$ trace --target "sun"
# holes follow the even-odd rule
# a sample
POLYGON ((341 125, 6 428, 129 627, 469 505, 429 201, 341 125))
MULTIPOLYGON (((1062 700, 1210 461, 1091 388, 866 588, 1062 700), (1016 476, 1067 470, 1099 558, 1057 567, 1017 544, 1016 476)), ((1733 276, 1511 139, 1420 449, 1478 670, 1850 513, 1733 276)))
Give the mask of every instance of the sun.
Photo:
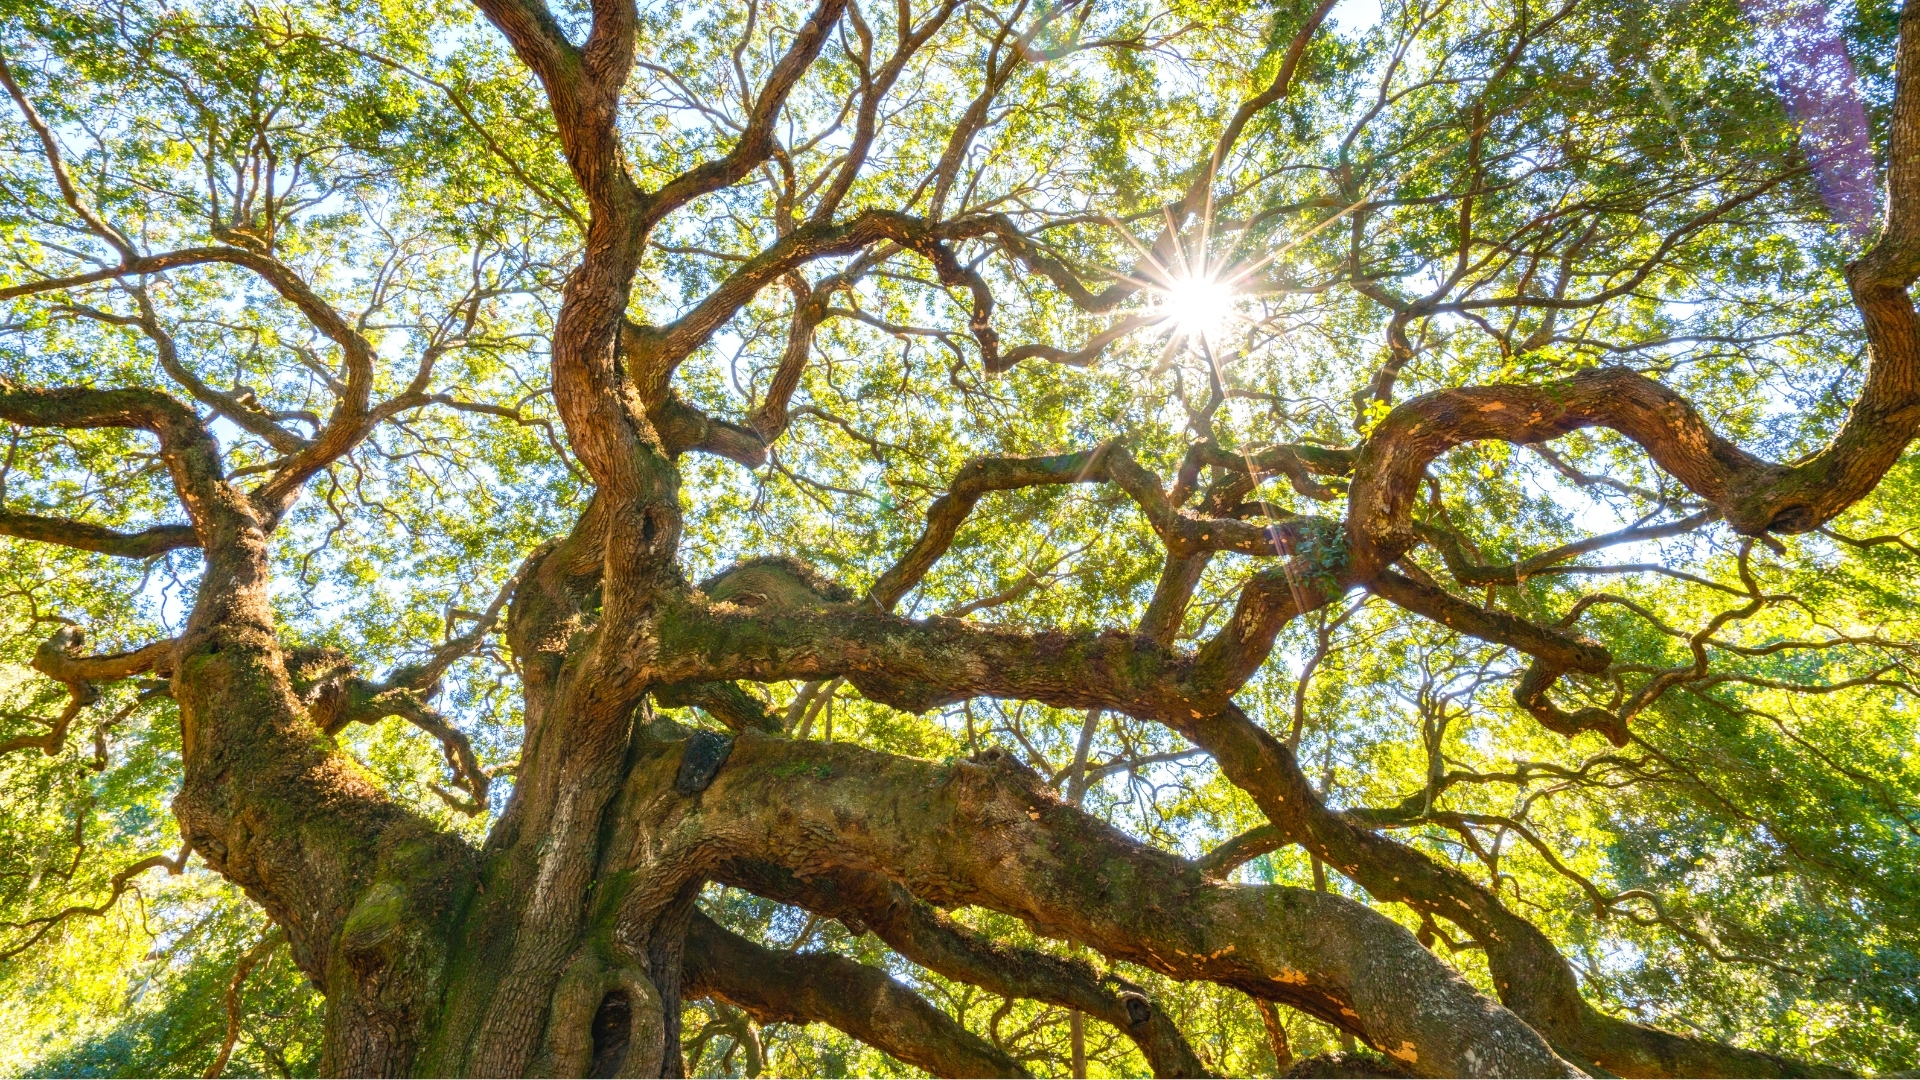
POLYGON ((1229 282, 1209 275, 1176 276, 1157 289, 1156 309, 1176 336, 1201 342, 1209 347, 1221 339, 1237 313, 1238 294, 1229 282))

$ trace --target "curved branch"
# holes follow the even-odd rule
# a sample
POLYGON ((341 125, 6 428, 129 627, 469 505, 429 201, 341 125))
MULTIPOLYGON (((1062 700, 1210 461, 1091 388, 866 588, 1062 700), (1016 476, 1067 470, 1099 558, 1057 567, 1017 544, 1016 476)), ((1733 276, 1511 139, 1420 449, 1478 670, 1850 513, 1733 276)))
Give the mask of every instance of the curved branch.
POLYGON ((801 25, 755 99, 746 122, 733 148, 721 158, 707 161, 675 177, 648 198, 644 218, 645 228, 701 195, 738 183, 775 151, 774 124, 788 96, 824 48, 830 32, 847 7, 847 0, 820 0, 806 22, 801 25))
POLYGON ((468 631, 441 644, 423 663, 399 667, 378 683, 350 676, 351 667, 339 654, 322 651, 312 655, 317 672, 306 672, 297 655, 289 665, 297 679, 309 683, 310 713, 313 723, 331 736, 352 723, 373 724, 397 715, 438 740, 457 784, 468 793, 462 800, 433 784, 432 789, 453 808, 471 816, 486 807, 491 774, 480 765, 469 738, 426 703, 438 691, 442 677, 455 662, 471 654, 492 631, 527 577, 560 543, 550 540, 531 552, 501 586, 485 612, 463 614, 474 623, 468 631))
POLYGON ((935 268, 943 285, 968 288, 974 304, 970 326, 989 368, 998 360, 998 338, 989 325, 995 302, 983 278, 954 255, 949 243, 984 235, 992 223, 980 216, 936 223, 897 211, 868 208, 844 222, 810 221, 794 228, 741 264, 723 282, 685 314, 665 326, 651 327, 623 324, 623 348, 632 359, 642 396, 650 402, 664 400, 674 368, 763 290, 804 265, 822 259, 852 254, 877 243, 888 242, 921 255, 935 268))
POLYGON ((375 692, 404 688, 431 693, 452 664, 472 653, 497 626, 501 617, 527 577, 546 555, 559 546, 560 540, 550 540, 535 547, 501 585, 486 611, 476 614, 466 613, 473 623, 466 633, 451 638, 435 649, 423 664, 404 666, 389 674, 388 678, 373 688, 375 692))
POLYGON ((1197 464, 1206 464, 1229 471, 1247 474, 1257 481, 1273 475, 1285 475, 1296 492, 1308 498, 1327 500, 1335 497, 1336 492, 1315 480, 1316 476, 1345 477, 1351 474, 1357 450, 1311 444, 1282 444, 1254 450, 1226 450, 1213 441, 1205 441, 1195 445, 1197 464))
POLYGON ((803 609, 775 605, 749 608, 686 594, 662 608, 654 649, 657 676, 664 682, 739 680, 766 682, 846 677, 865 697, 914 713, 974 696, 1027 699, 1067 708, 1109 708, 1147 719, 1196 717, 1221 709, 1266 658, 1281 627, 1294 615, 1322 607, 1351 586, 1337 534, 1308 531, 1291 548, 1288 563, 1253 574, 1243 587, 1234 612, 1217 634, 1191 656, 1176 652, 1147 637, 1115 631, 1051 631, 1029 634, 947 618, 909 620, 872 609, 884 595, 876 588, 866 604, 822 603, 803 609))
POLYGON ((351 721, 372 725, 390 716, 398 716, 437 740, 441 745, 446 763, 455 775, 455 782, 467 792, 468 799, 460 800, 434 785, 433 790, 454 809, 471 816, 486 809, 491 774, 480 765, 469 738, 410 690, 387 691, 373 700, 357 706, 350 714, 351 721))
POLYGON ((1495 566, 1479 564, 1470 556, 1456 533, 1427 522, 1415 522, 1415 532, 1440 553, 1449 572, 1459 584, 1470 586, 1499 585, 1514 586, 1524 583, 1528 578, 1577 556, 1614 546, 1684 535, 1713 521, 1716 515, 1711 511, 1703 511, 1678 520, 1655 525, 1634 526, 1572 542, 1509 564, 1495 566))
POLYGON ((85 632, 77 626, 63 626, 36 650, 32 663, 35 669, 60 682, 68 684, 114 681, 155 670, 170 676, 173 656, 178 643, 175 639, 163 639, 130 651, 92 656, 79 655, 85 644, 85 632))
POLYGON ((665 396, 648 410, 648 417, 668 454, 672 456, 691 450, 727 458, 753 470, 767 463, 767 444, 763 436, 753 428, 714 418, 686 401, 677 393, 669 389, 665 396))
POLYGON ((1231 781, 1248 792, 1289 843, 1296 843, 1367 890, 1377 900, 1400 903, 1461 926, 1484 947, 1500 999, 1557 1047, 1620 1075, 1653 1077, 1830 1075, 1821 1069, 1791 1060, 1647 1027, 1600 1013, 1582 998, 1573 971, 1549 939, 1534 924, 1510 912, 1492 893, 1460 871, 1380 835, 1357 820, 1327 809, 1287 748, 1234 706, 1219 713, 1171 725, 1211 753, 1231 781))
POLYGON ((768 712, 761 702, 734 681, 692 681, 657 686, 652 692, 657 704, 667 708, 698 707, 734 731, 755 730, 770 734, 779 734, 785 729, 782 719, 768 712))
POLYGON ((9 960, 33 947, 49 933, 68 919, 81 916, 98 917, 109 911, 132 885, 132 879, 153 868, 165 868, 171 877, 180 873, 193 849, 189 842, 173 857, 157 855, 146 857, 116 873, 110 880, 110 893, 106 900, 94 906, 74 905, 53 914, 18 922, 0 923, 0 927, 16 930, 26 929, 32 931, 27 937, 9 946, 0 947, 0 963, 9 960))
POLYGON ((1598 731, 1617 746, 1626 745, 1630 715, 1589 707, 1568 713, 1547 699, 1547 692, 1562 675, 1570 671, 1593 674, 1605 671, 1613 663, 1610 652, 1595 642, 1541 626, 1505 612, 1483 608, 1461 599, 1430 582, 1382 569, 1366 584, 1369 590, 1406 609, 1460 633, 1515 648, 1535 658, 1513 693, 1516 702, 1551 730, 1570 736, 1589 730, 1598 731))
MULTIPOLYGON (((1713 431, 1688 400, 1660 383, 1625 368, 1595 368, 1548 384, 1463 387, 1424 395, 1395 408, 1368 437, 1355 466, 1349 514, 1357 570, 1366 577, 1397 560, 1418 540, 1410 515, 1421 477, 1434 458, 1464 443, 1489 439, 1521 444, 1544 442, 1583 428, 1607 427, 1637 442, 1668 472, 1723 516, 1740 535, 1807 532, 1819 527, 1872 490, 1920 427, 1920 339, 1908 338, 1876 343, 1866 386, 1845 426, 1825 449, 1796 465, 1780 465, 1757 458, 1713 431)), ((1898 292, 1911 318, 1911 302, 1898 292)))
POLYGON ((234 501, 226 496, 217 446, 208 430, 192 410, 166 394, 142 388, 96 389, 73 387, 50 389, 24 388, 0 378, 0 419, 24 426, 85 429, 122 428, 146 430, 158 438, 162 458, 197 531, 204 536, 213 528, 223 506, 234 501))
POLYGON ((64 309, 113 325, 138 327, 154 344, 158 361, 164 371, 196 400, 213 409, 243 429, 260 437, 281 454, 293 456, 308 445, 307 441, 280 427, 270 415, 256 406, 251 406, 238 396, 217 390, 198 377, 180 361, 173 337, 161 325, 146 288, 142 285, 125 286, 140 310, 137 316, 121 316, 80 304, 66 305, 64 309))
POLYGON ((1076 1010, 1096 1018, 1129 1036, 1139 1047, 1157 1077, 1202 1077, 1211 1075, 1167 1013, 1133 986, 1111 975, 1103 979, 1086 962, 1004 945, 966 929, 886 877, 845 870, 803 879, 780 866, 764 863, 734 863, 720 869, 715 878, 766 897, 838 919, 854 930, 868 929, 903 957, 946 977, 975 985, 1007 998, 1027 998, 1076 1010))
POLYGON ((253 969, 284 941, 284 935, 277 926, 269 929, 237 962, 225 992, 224 1002, 227 1016, 227 1024, 223 1040, 215 1060, 203 1074, 204 1080, 215 1080, 223 1073, 240 1033, 242 1018, 241 990, 253 969))
POLYGON ((1168 497, 1159 478, 1138 464, 1124 445, 1110 441, 1088 451, 1029 458, 977 458, 961 468, 946 493, 930 505, 923 533, 907 553, 878 579, 871 590, 871 600, 880 610, 889 610, 918 583, 946 551, 978 500, 991 492, 1046 485, 1112 482, 1136 502, 1172 557, 1183 558, 1208 552, 1231 551, 1257 556, 1290 555, 1330 529, 1332 523, 1309 517, 1286 517, 1262 526, 1232 518, 1199 516, 1182 509, 1168 497))
MULTIPOLYGON (((1749 536, 1814 530, 1871 490, 1920 426, 1920 341, 1908 336, 1902 349, 1876 346, 1868 384, 1846 425, 1827 448, 1798 465, 1784 466, 1759 459, 1714 432, 1686 399, 1658 382, 1624 368, 1596 368, 1547 384, 1464 387, 1427 394, 1394 409, 1369 436, 1355 465, 1347 518, 1352 573, 1372 590, 1444 626, 1527 651, 1536 662, 1516 690, 1516 700, 1547 727, 1566 734, 1598 729, 1617 745, 1625 745, 1627 716, 1589 707, 1567 713, 1546 698, 1547 689, 1566 671, 1603 671, 1612 659, 1600 646, 1459 600, 1432 583, 1388 570, 1420 539, 1411 515, 1420 482, 1432 460, 1462 443, 1487 439, 1535 444, 1587 427, 1608 427, 1639 443, 1659 465, 1724 517, 1736 532, 1749 536)), ((1899 301, 1912 316, 1902 288, 1899 301)))
POLYGON ((845 281, 839 274, 810 287, 798 273, 788 275, 787 282, 794 295, 794 307, 789 328, 787 343, 762 402, 750 416, 750 425, 765 443, 770 443, 785 431, 790 423, 789 412, 791 398, 798 387, 807 365, 815 332, 828 315, 828 305, 832 295, 845 281))
MULTIPOLYGON (((256 499, 276 516, 307 479, 356 445, 367 431, 374 367, 373 347, 346 318, 320 297, 294 269, 265 252, 229 245, 186 248, 157 255, 131 255, 118 266, 95 272, 0 289, 0 299, 68 288, 103 280, 156 273, 171 269, 215 263, 238 266, 257 275, 303 314, 312 326, 341 348, 348 375, 333 413, 312 441, 303 444, 256 494, 256 499)), ((152 334, 158 329, 142 299, 143 318, 137 321, 152 334)), ((269 440, 292 446, 285 431, 269 440)), ((154 338, 164 346, 164 333, 154 338)))
POLYGON ((1365 906, 1325 892, 1211 884, 1182 859, 1143 845, 1059 800, 1042 781, 991 754, 976 762, 941 764, 889 757, 848 745, 799 742, 741 734, 711 784, 695 799, 662 799, 688 742, 657 743, 633 771, 621 803, 622 840, 615 843, 633 884, 622 900, 622 923, 641 925, 673 895, 684 873, 707 877, 730 860, 776 860, 801 875, 842 868, 885 874, 935 904, 977 904, 1020 917, 1045 934, 1082 942, 1104 953, 1182 979, 1206 979, 1293 1006, 1366 1038, 1398 1061, 1429 1075, 1575 1075, 1538 1035, 1433 957, 1401 927, 1365 906))
MULTIPOLYGON (((81 712, 101 698, 93 682, 115 681, 153 670, 170 675, 178 642, 168 638, 129 652, 94 656, 80 656, 85 640, 82 628, 64 625, 37 648, 31 664, 35 669, 66 686, 69 696, 68 703, 44 736, 22 736, 0 743, 0 755, 38 747, 48 758, 62 753, 68 731, 81 712)), ((96 732, 97 755, 104 766, 104 728, 96 732)))
POLYGON ((95 235, 106 241, 124 258, 134 257, 134 250, 126 236, 100 216, 95 208, 85 201, 66 168, 58 140, 50 127, 17 83, 4 55, 0 55, 0 80, 40 142, 49 166, 64 201, 95 235))
POLYGON ((764 948, 728 930, 696 910, 687 928, 684 961, 684 990, 688 997, 717 996, 763 1022, 826 1023, 905 1062, 940 1077, 1024 1077, 1030 1075, 1016 1060, 970 1032, 908 988, 881 971, 832 954, 782 952, 764 948))
MULTIPOLYGON (((870 698, 914 710, 975 695, 1030 699, 1062 707, 1115 709, 1167 724, 1213 754, 1231 781, 1249 791, 1278 828, 1384 900, 1404 902, 1467 928, 1490 952, 1504 999, 1557 1043, 1616 1072, 1638 1075, 1794 1075, 1806 1066, 1614 1020, 1587 1006, 1564 959, 1541 932, 1509 911, 1471 879, 1324 810, 1287 750, 1230 704, 1208 706, 1230 681, 1218 679, 1220 638, 1189 660, 1131 636, 1053 633, 1029 636, 942 620, 916 622, 843 607, 808 613, 767 612, 748 618, 720 609, 703 612, 683 647, 676 618, 662 624, 667 667, 681 648, 698 644, 700 669, 721 677, 767 679, 847 676, 870 698)), ((1228 626, 1246 623, 1249 654, 1298 609, 1290 583, 1283 574, 1257 574, 1244 591, 1240 610, 1228 626)), ((905 883, 918 895, 941 901, 938 882, 923 885, 909 877, 905 883)))

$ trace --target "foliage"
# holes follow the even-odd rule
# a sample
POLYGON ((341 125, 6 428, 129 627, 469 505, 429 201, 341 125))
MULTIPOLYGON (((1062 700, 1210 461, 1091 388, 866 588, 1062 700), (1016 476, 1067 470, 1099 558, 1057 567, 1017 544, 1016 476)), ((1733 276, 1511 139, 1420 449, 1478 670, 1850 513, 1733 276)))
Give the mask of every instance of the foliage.
MULTIPOLYGON (((1164 478, 1192 444, 1351 446, 1417 393, 1626 364, 1678 390, 1741 447, 1786 462, 1824 445, 1859 392, 1866 356, 1842 271, 1858 243, 1827 219, 1749 21, 1734 0, 1647 4, 1347 0, 1311 42, 1294 92, 1256 116, 1216 183, 1208 257, 1249 268, 1239 319, 1206 350, 1148 327, 1083 365, 1028 361, 989 376, 968 336, 969 297, 911 260, 824 259, 799 286, 844 272, 793 400, 792 424, 757 470, 714 454, 680 457, 683 576, 697 582, 751 554, 790 554, 861 594, 919 537, 930 505, 974 457, 1065 453, 1115 441, 1164 478), (1574 310, 1421 304, 1615 289, 1644 261, 1650 270, 1614 298, 1574 310), (1453 261, 1465 229, 1483 240, 1464 272, 1453 261), (1372 394, 1388 360, 1398 389, 1372 394)), ((1475 598, 1548 624, 1598 590, 1632 602, 1589 609, 1579 630, 1606 644, 1631 684, 1691 660, 1685 636, 1761 594, 1759 608, 1716 627, 1714 669, 1650 703, 1626 747, 1548 732, 1512 699, 1527 658, 1357 591, 1292 623, 1238 702, 1296 753, 1334 806, 1402 812, 1392 835, 1473 875, 1550 934, 1604 1010, 1736 1044, 1878 1073, 1920 1067, 1920 752, 1914 679, 1920 471, 1911 455, 1829 529, 1755 545, 1720 521, 1576 557, 1475 598)), ((430 355, 432 399, 399 412, 315 476, 272 541, 275 615, 287 645, 338 649, 370 676, 418 663, 483 613, 528 555, 572 526, 592 492, 554 408, 547 346, 586 215, 539 86, 488 23, 458 3, 0 0, 0 49, 103 217, 153 251, 214 242, 273 253, 352 319, 377 352, 376 400, 402 393, 430 355)), ((1291 4, 1117 2, 1061 6, 1010 69, 991 69, 1000 15, 963 6, 910 61, 845 208, 930 206, 926 180, 986 78, 1007 80, 945 198, 945 213, 1005 212, 1077 268, 1128 267, 1199 172, 1224 117, 1274 75, 1308 11, 1291 4)), ((105 900, 119 868, 178 848, 179 714, 151 685, 115 683, 58 753, 0 755, 0 1028, 0 1072, 24 1075, 199 1075, 219 1046, 233 964, 266 928, 260 909, 206 869, 146 875, 101 918, 70 918, 15 955, 48 914, 105 900)), ((236 476, 285 458, 263 428, 317 434, 342 374, 331 344, 254 273, 215 263, 7 300, 0 373, 15 384, 155 387, 198 399, 236 476)), ((1134 501, 1112 484, 1064 484, 988 494, 900 611, 1017 629, 1133 627, 1154 594, 1164 552, 1134 501)), ((1542 452, 1498 441, 1464 445, 1434 464, 1418 516, 1490 566, 1705 507, 1622 436, 1581 431, 1542 452)), ((900 33, 890 5, 863 5, 801 82, 781 119, 784 157, 661 223, 632 288, 631 317, 660 324, 684 314, 795 220, 844 152, 863 39, 882 52, 900 33)), ((58 624, 80 625, 100 652, 179 633, 193 604, 202 556, 188 547, 133 561, 13 538, 0 547, 0 741, 42 733, 67 696, 28 665, 58 624)), ((645 4, 621 133, 636 180, 649 190, 728 147, 755 86, 811 9, 781 3, 645 4)), ((441 745, 395 719, 341 733, 367 778, 402 804, 479 844, 510 798, 523 717, 517 661, 493 636, 453 664, 437 702, 497 777, 482 813, 458 813, 441 745)), ((1094 718, 1085 808, 1130 833, 1193 859, 1264 819, 1212 761, 1162 724, 1109 712, 1094 718)), ((0 507, 137 531, 179 519, 169 477, 143 434, 9 426, 0 507)), ((800 736, 941 761, 1003 747, 1065 792, 1086 712, 982 697, 912 715, 834 682, 800 736)), ((1038 1073, 1068 1074, 1066 1011, 941 978, 833 920, 711 885, 702 907, 738 932, 776 948, 833 951, 885 969, 1038 1073)), ((110 262, 75 218, 19 112, 0 120, 0 288, 110 262)), ((764 289, 685 359, 675 387, 715 418, 751 414, 788 349, 795 293, 764 289)), ((319 1063, 321 1000, 280 947, 249 979, 232 1073, 311 1075, 319 1063)), ((1239 991, 1116 966, 1166 1007, 1209 1065, 1228 1076, 1278 1071, 1259 1012, 1239 991)), ((999 337, 1072 352, 1108 325, 984 239, 961 249, 994 291, 999 337)), ((752 1025, 768 1075, 895 1075, 911 1069, 824 1026, 752 1025)), ((1869 5, 1841 13, 1884 159, 1895 18, 1869 5)), ((1194 648, 1221 628, 1257 559, 1224 553, 1201 576, 1175 640, 1194 648)), ((703 1075, 741 1075, 745 1021, 720 1002, 688 1002, 683 1022, 703 1075)), ((1248 862, 1238 878, 1368 895, 1294 848, 1248 862)), ((1090 1075, 1140 1075, 1147 1066, 1132 1041, 1089 1021, 1090 1075)), ((1489 990, 1485 957, 1399 906, 1379 905, 1489 990)), ((1078 956, 1006 914, 967 909, 962 922, 1005 943, 1078 956)), ((1272 519, 1324 507, 1271 475, 1244 497, 1272 519)), ((1332 1029, 1283 1008, 1294 1055, 1338 1049, 1332 1029)), ((1570 699, 1617 701, 1612 676, 1571 676, 1570 699)), ((755 689, 776 716, 813 689, 793 680, 755 689)), ((1432 543, 1409 558, 1436 579, 1450 568, 1432 543)))

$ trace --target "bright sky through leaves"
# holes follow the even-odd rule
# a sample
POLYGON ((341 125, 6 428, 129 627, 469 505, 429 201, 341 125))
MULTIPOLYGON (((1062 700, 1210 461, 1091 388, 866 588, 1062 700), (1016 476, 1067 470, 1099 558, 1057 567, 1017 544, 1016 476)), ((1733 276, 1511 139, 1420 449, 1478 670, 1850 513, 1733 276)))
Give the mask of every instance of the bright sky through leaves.
POLYGON ((1353 1036, 1419 1071, 1740 1075, 1920 1068, 1919 331, 1908 291, 1920 259, 1920 89, 1920 5, 1789 0, 1058 0, 593 0, 0 0, 0 768, 0 1074, 202 1076, 228 1046, 226 1075, 620 1073, 665 1069, 672 1015, 689 1075, 1274 1075, 1353 1036))

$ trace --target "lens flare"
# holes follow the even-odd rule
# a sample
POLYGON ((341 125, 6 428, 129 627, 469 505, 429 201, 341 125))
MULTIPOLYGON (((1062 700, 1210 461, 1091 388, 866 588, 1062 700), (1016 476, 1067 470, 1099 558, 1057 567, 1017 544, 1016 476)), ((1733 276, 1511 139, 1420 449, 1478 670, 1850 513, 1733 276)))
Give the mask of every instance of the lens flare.
POLYGON ((1210 276, 1186 276, 1173 278, 1157 291, 1156 308, 1177 336, 1201 341, 1209 346, 1221 339, 1236 315, 1237 294, 1229 283, 1210 276))

